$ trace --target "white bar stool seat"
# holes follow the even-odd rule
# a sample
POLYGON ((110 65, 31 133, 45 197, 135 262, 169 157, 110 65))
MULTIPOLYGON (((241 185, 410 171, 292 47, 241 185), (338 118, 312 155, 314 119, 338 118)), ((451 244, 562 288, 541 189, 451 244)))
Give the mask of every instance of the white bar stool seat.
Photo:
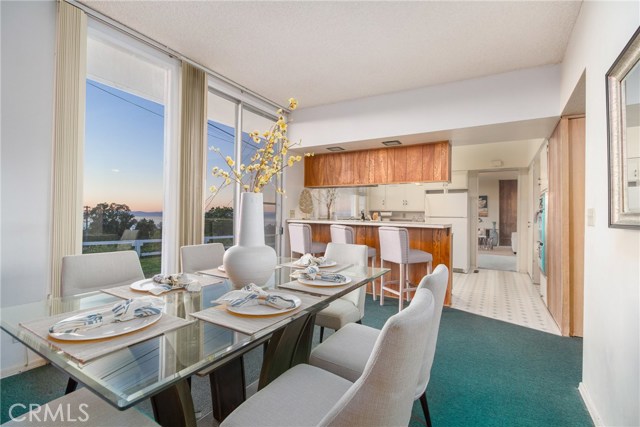
MULTIPOLYGON (((333 243, 354 244, 355 236, 355 232, 352 227, 338 224, 333 224, 330 226, 331 240, 333 243)), ((376 248, 367 246, 367 259, 371 259, 371 267, 375 268, 377 253, 376 248)), ((372 285, 373 300, 376 301, 376 282, 373 280, 372 285)))
POLYGON ((325 252, 327 244, 320 242, 314 242, 312 239, 312 231, 310 225, 301 223, 290 223, 288 227, 289 231, 291 256, 293 258, 293 253, 298 253, 302 255, 309 253, 315 256, 325 252))
POLYGON ((380 296, 380 305, 384 304, 384 290, 398 296, 399 302, 399 310, 403 310, 403 304, 405 296, 409 302, 409 292, 416 291, 416 286, 409 281, 409 265, 427 263, 427 274, 431 274, 433 258, 432 254, 425 251, 409 248, 409 231, 405 228, 380 226, 379 229, 379 235, 381 254, 381 269, 386 261, 399 264, 399 280, 385 281, 383 276, 381 277, 380 296), (398 290, 385 286, 389 284, 398 284, 398 290))

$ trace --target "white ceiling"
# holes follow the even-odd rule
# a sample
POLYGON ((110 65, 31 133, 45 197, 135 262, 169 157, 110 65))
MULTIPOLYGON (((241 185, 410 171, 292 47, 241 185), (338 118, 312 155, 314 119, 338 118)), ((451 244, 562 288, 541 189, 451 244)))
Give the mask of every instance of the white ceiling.
POLYGON ((102 1, 82 0, 88 6, 281 105, 291 96, 299 98, 302 108, 472 78, 519 69, 561 62, 581 5, 581 1, 519 1, 497 2, 422 1, 416 2, 293 1, 283 2, 253 1, 102 1))

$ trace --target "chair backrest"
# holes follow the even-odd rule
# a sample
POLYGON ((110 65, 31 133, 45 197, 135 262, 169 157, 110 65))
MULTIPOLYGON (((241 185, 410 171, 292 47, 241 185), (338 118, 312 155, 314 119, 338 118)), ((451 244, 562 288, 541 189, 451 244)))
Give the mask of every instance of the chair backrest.
POLYGON ((404 228, 380 226, 379 232, 381 260, 404 264, 408 263, 409 255, 409 238, 408 229, 404 228))
POLYGON ((180 252, 182 272, 187 273, 193 273, 204 270, 212 269, 222 265, 225 251, 224 245, 221 243, 209 243, 211 244, 192 245, 180 247, 180 252))
POLYGON ((423 325, 430 323, 434 310, 434 297, 428 289, 419 289, 409 307, 388 319, 381 331, 362 374, 320 422, 320 426, 342 426, 346 425, 365 426, 405 426, 409 424, 413 402, 413 387, 407 385, 414 383, 419 371, 430 330, 423 325))
POLYGON ((310 225, 306 224, 298 223, 290 223, 289 226, 290 246, 292 252, 303 254, 311 253, 312 231, 310 225))
POLYGON ((133 251, 118 251, 101 253, 66 256, 62 258, 61 279, 61 296, 68 296, 132 283, 145 278, 137 253, 133 251))
POLYGON ((430 377, 430 372, 433 364, 435 353, 442 311, 449 278, 449 270, 443 263, 436 267, 432 273, 423 277, 418 287, 419 289, 423 288, 428 289, 433 293, 435 306, 433 318, 429 325, 430 329, 430 333, 420 371, 415 397, 416 400, 424 393, 428 384, 430 377))
POLYGON ((331 242, 337 243, 350 244, 354 244, 354 237, 355 233, 353 228, 349 226, 334 224, 330 225, 331 242))
MULTIPOLYGON (((367 267, 367 259, 368 251, 366 245, 361 245, 338 243, 331 242, 327 244, 327 248, 325 252, 325 256, 327 259, 334 260, 342 264, 350 264, 367 267)), ((361 286, 360 288, 345 295, 341 298, 351 301, 359 309, 362 318, 364 316, 365 298, 365 286, 361 286)))

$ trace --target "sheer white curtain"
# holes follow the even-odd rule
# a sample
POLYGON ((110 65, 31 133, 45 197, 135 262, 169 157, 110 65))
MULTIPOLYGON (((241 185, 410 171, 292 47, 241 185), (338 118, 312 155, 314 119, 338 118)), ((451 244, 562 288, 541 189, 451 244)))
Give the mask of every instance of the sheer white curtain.
POLYGON ((203 243, 204 227, 203 211, 204 207, 204 195, 207 142, 207 77, 204 71, 198 69, 183 61, 182 68, 181 123, 180 165, 179 228, 179 246, 198 244, 203 243))
POLYGON ((83 148, 85 112, 86 44, 87 21, 85 12, 61 0, 58 4, 58 17, 55 84, 54 135, 52 211, 52 244, 51 273, 52 281, 51 294, 55 297, 60 296, 60 282, 61 262, 62 256, 80 253, 82 245, 82 194, 83 148))

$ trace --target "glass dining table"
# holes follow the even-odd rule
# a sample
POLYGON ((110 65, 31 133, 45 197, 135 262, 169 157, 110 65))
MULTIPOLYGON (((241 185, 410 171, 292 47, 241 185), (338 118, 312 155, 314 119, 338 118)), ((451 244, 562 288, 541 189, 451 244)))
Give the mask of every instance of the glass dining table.
MULTIPOLYGON (((292 271, 291 258, 280 258, 276 270, 264 288, 268 291, 277 291, 299 296, 305 303, 298 309, 286 314, 275 316, 252 331, 221 322, 213 323, 191 314, 225 311, 215 301, 233 288, 228 278, 204 287, 198 292, 173 291, 160 295, 165 302, 163 313, 188 321, 181 327, 87 360, 78 360, 52 339, 39 335, 25 326, 30 322, 116 303, 124 298, 100 291, 61 298, 54 298, 22 305, 3 307, 0 312, 0 328, 34 351, 70 377, 84 385, 116 408, 124 410, 150 397, 156 421, 163 426, 195 426, 196 421, 188 381, 192 375, 206 373, 212 381, 214 416, 220 421, 245 399, 245 388, 241 355, 267 342, 259 383, 260 389, 293 365, 306 362, 310 354, 315 314, 334 300, 378 278, 390 269, 348 265, 335 269, 351 279, 350 283, 328 292, 323 288, 301 286, 290 278, 292 271)), ((100 339, 92 342, 82 342, 84 346, 108 347, 110 339, 100 339)), ((216 277, 198 272, 203 283, 216 277)), ((251 327, 252 318, 238 316, 240 321, 251 327)))

